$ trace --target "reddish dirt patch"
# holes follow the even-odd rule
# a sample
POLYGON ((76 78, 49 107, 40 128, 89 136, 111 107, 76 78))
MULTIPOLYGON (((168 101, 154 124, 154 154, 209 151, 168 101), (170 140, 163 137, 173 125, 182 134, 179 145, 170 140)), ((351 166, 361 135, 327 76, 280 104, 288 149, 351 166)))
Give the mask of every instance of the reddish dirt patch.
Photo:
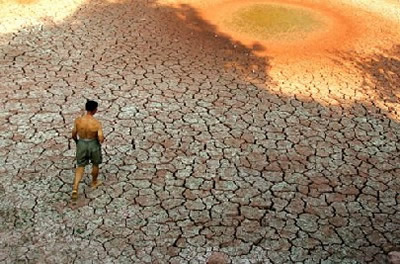
POLYGON ((273 1, 254 0, 245 2, 236 0, 230 1, 222 1, 216 4, 211 4, 201 8, 200 12, 203 17, 212 24, 216 24, 219 31, 228 35, 249 47, 258 46, 257 55, 264 55, 275 56, 275 55, 292 57, 318 55, 327 51, 348 49, 356 46, 359 41, 364 41, 364 37, 375 37, 374 31, 378 28, 387 28, 389 25, 382 25, 382 18, 376 18, 371 14, 352 6, 346 6, 341 4, 336 6, 325 2, 311 2, 284 0, 282 1, 271 0, 273 1), (301 7, 311 10, 328 22, 324 30, 319 30, 314 33, 307 34, 307 38, 301 38, 295 41, 283 41, 279 39, 263 40, 256 39, 233 31, 224 26, 221 21, 234 10, 255 3, 269 3, 291 5, 295 7, 301 7), (372 28, 367 24, 378 21, 380 25, 376 25, 372 28))

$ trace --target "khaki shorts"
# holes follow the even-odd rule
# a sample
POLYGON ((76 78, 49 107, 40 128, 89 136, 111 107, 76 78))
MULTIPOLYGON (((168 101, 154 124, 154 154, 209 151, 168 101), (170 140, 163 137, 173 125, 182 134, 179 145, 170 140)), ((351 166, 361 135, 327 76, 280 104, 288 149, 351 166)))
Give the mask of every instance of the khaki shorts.
POLYGON ((89 164, 90 161, 93 165, 98 165, 102 163, 101 146, 97 139, 79 139, 77 143, 77 145, 76 158, 78 167, 85 166, 89 164))

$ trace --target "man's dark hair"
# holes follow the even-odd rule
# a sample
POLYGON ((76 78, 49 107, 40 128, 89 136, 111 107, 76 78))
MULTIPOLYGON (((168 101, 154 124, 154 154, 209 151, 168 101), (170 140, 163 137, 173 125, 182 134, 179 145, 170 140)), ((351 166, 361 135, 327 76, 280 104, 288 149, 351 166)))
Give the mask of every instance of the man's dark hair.
POLYGON ((98 105, 98 103, 96 101, 88 100, 86 103, 85 107, 86 111, 93 111, 97 109, 98 105))

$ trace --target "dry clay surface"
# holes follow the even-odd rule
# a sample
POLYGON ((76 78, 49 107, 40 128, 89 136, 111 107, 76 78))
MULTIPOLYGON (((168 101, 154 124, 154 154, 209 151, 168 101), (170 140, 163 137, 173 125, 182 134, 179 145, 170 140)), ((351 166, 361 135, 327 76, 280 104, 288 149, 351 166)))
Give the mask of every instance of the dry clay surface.
POLYGON ((335 6, 321 6, 322 1, 304 1, 319 7, 318 12, 332 15, 332 21, 341 16, 345 32, 353 32, 335 48, 322 41, 312 49, 301 49, 302 42, 285 44, 293 47, 278 49, 272 40, 254 42, 221 27, 210 2, 100 1, 6 1, 0 2, 0 147, 0 263, 204 263, 213 252, 221 252, 224 260, 233 263, 387 263, 387 253, 400 246, 400 147, 399 86, 400 58, 398 5, 396 1, 337 1, 335 6), (102 187, 91 191, 88 176, 80 186, 80 197, 75 205, 70 202, 74 165, 75 143, 69 139, 73 121, 81 112, 86 99, 98 100, 100 104, 98 118, 103 124, 107 140, 103 145, 104 163, 101 168, 102 187))

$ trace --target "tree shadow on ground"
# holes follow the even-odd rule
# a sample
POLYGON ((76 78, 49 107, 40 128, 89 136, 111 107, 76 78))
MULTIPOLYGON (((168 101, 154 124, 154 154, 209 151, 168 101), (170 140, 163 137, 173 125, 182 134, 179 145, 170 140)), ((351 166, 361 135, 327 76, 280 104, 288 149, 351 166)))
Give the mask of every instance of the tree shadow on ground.
POLYGON ((399 76, 400 68, 400 45, 397 45, 388 50, 366 57, 362 57, 355 55, 347 56, 347 59, 355 62, 357 68, 364 79, 363 85, 373 88, 376 93, 375 98, 378 100, 382 100, 389 103, 398 104, 400 101, 400 74, 399 76))
POLYGON ((258 57, 248 48, 215 30, 214 26, 201 19, 195 9, 187 5, 174 8, 159 5, 152 1, 123 1, 115 4, 100 0, 89 2, 62 23, 46 22, 45 26, 4 36, 8 44, 0 46, 3 56, 1 64, 5 74, 0 77, 3 88, 0 101, 4 118, 0 124, 2 144, 2 161, 11 176, 15 188, 5 179, 5 189, 16 190, 7 200, 23 209, 8 216, 2 227, 6 234, 2 236, 11 259, 47 262, 68 262, 71 258, 82 262, 94 260, 144 263, 152 261, 186 263, 194 253, 202 261, 210 248, 227 252, 236 264, 243 258, 284 263, 310 260, 315 263, 325 260, 333 263, 342 261, 383 262, 385 253, 398 243, 399 231, 396 192, 399 187, 399 123, 384 116, 384 111, 372 105, 354 104, 349 108, 338 106, 324 106, 315 101, 282 95, 259 89, 255 84, 269 84, 268 58, 258 57), (94 191, 84 189, 80 206, 71 211, 66 207, 71 189, 74 150, 67 140, 72 122, 87 98, 100 100, 100 118, 103 122, 106 134, 104 174, 107 180, 105 188, 94 191), (84 242, 87 250, 79 250, 84 242))

